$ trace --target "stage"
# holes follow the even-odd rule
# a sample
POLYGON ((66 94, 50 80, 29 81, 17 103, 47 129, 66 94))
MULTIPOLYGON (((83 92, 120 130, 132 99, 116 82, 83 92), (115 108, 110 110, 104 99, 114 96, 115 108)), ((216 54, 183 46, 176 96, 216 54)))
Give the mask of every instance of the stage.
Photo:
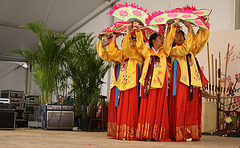
POLYGON ((240 148, 240 138, 226 137, 206 135, 203 135, 200 141, 184 142, 168 142, 146 141, 128 141, 116 140, 112 138, 107 137, 105 132, 94 132, 72 131, 45 130, 38 129, 20 128, 21 129, 9 130, 0 130, 0 135, 1 147, 12 148, 10 147, 27 148, 49 147, 54 148, 69 148, 73 147, 84 148, 147 148, 145 147, 151 148, 156 147, 167 148, 171 147, 186 148, 206 148, 204 147, 217 148, 221 147, 228 148, 240 148))

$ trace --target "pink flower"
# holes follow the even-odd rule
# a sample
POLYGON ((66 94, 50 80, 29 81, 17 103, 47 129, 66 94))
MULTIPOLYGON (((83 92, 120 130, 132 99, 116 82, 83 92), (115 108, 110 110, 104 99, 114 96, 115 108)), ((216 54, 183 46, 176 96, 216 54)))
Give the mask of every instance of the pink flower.
POLYGON ((159 76, 161 74, 163 73, 160 71, 158 71, 159 76))
POLYGON ((190 18, 192 16, 190 14, 186 14, 181 17, 185 18, 190 18))
POLYGON ((159 17, 161 18, 157 18, 156 17, 155 22, 161 22, 165 19, 163 18, 159 17))
POLYGON ((199 20, 194 20, 197 25, 203 25, 203 23, 199 20))
POLYGON ((123 79, 122 83, 125 84, 126 84, 127 80, 125 79, 123 79))
POLYGON ((143 14, 139 11, 138 10, 134 10, 133 13, 135 15, 139 17, 143 16, 141 15, 143 14))
POLYGON ((123 10, 119 12, 119 15, 124 17, 127 16, 128 16, 128 12, 124 10, 123 10))
POLYGON ((133 82, 131 81, 133 80, 129 80, 129 83, 133 82))
POLYGON ((171 17, 176 17, 178 15, 176 14, 169 14, 166 16, 171 17))

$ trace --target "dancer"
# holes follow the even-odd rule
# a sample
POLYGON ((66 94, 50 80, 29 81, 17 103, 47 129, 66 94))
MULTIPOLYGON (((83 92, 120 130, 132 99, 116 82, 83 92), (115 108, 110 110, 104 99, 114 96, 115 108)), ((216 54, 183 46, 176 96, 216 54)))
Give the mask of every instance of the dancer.
MULTIPOLYGON (((110 89, 111 89, 110 94, 110 98, 108 112, 108 121, 107 136, 112 137, 116 137, 117 119, 117 107, 115 107, 116 89, 116 83, 118 67, 119 63, 121 63, 122 60, 121 57, 115 60, 114 60, 109 56, 108 51, 105 50, 102 44, 102 37, 99 33, 98 36, 99 40, 96 47, 97 51, 98 54, 101 59, 107 62, 112 62, 114 63, 113 68, 113 72, 112 81, 110 89)), ((113 44, 115 43, 111 43, 109 44, 113 44)))
MULTIPOLYGON (((146 45, 143 40, 143 34, 139 31, 137 34, 137 44, 139 52, 144 56, 145 60, 143 68, 142 75, 139 82, 143 85, 143 92, 141 100, 140 112, 136 137, 142 140, 152 140, 152 139, 160 141, 171 141, 169 134, 169 128, 168 105, 168 97, 167 99, 168 83, 167 62, 166 58, 169 56, 172 46, 176 30, 176 26, 179 22, 179 20, 175 20, 174 24, 172 26, 170 31, 167 35, 164 42, 164 34, 155 33, 151 35, 149 39, 150 50, 146 45)), ((139 26, 136 27, 139 28, 139 26)))
MULTIPOLYGON (((110 56, 114 59, 122 58, 124 59, 121 65, 120 75, 116 84, 120 91, 120 100, 118 109, 117 120, 117 126, 116 139, 121 140, 136 140, 135 138, 137 126, 138 118, 138 85, 138 80, 140 69, 142 66, 143 58, 138 52, 136 46, 136 39, 134 34, 131 34, 132 29, 132 24, 128 25, 127 34, 125 37, 122 42, 122 50, 120 50, 116 48, 116 44, 110 44, 109 47, 109 52, 110 56)), ((114 37, 112 42, 116 43, 116 37, 114 37)))
POLYGON ((202 83, 200 74, 194 56, 201 51, 208 39, 208 32, 206 29, 205 32, 201 31, 195 36, 190 22, 186 21, 185 20, 184 24, 188 29, 187 36, 185 40, 184 33, 182 30, 178 30, 174 39, 174 42, 172 50, 170 54, 172 63, 172 71, 170 83, 169 103, 170 135, 171 138, 176 141, 186 141, 194 139, 195 140, 199 140, 201 136, 200 130, 201 122, 199 117, 201 116, 201 101, 199 93, 198 88, 202 88, 202 83))

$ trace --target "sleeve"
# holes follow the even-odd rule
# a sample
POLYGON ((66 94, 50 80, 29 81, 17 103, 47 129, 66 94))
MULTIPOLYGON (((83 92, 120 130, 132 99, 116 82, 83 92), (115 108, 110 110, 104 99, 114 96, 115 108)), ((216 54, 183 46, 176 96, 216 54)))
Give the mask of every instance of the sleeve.
POLYGON ((136 33, 136 42, 137 40, 136 45, 137 49, 140 54, 145 58, 147 57, 149 50, 146 44, 143 39, 144 39, 143 35, 141 31, 137 32, 136 33))
POLYGON ((195 55, 196 55, 200 52, 201 52, 205 45, 208 41, 209 37, 209 31, 208 29, 200 28, 194 38, 193 43, 192 53, 195 55))
POLYGON ((102 40, 99 40, 97 43, 96 47, 98 55, 101 59, 107 62, 114 62, 114 60, 110 57, 108 53, 104 48, 102 45, 102 40))
POLYGON ((164 49, 167 56, 169 56, 170 53, 172 48, 172 44, 173 44, 176 31, 176 28, 171 27, 170 32, 167 33, 166 38, 164 42, 163 49, 164 49))
POLYGON ((122 50, 118 49, 117 45, 116 44, 116 40, 113 40, 108 46, 108 52, 110 56, 113 60, 119 62, 120 64, 123 60, 123 54, 122 50))
POLYGON ((183 44, 184 45, 178 46, 173 47, 170 54, 171 56, 180 57, 187 55, 191 50, 193 42, 193 33, 188 32, 187 35, 187 36, 183 44))

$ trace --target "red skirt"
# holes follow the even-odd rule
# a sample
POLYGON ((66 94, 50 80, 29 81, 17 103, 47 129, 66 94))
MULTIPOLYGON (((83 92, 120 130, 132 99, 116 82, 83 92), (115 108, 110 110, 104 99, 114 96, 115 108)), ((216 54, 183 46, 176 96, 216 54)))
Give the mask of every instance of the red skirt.
MULTIPOLYGON (((134 88, 132 88, 124 91, 120 91, 120 98, 119 105, 117 109, 117 124, 116 139, 119 140, 123 139, 130 140, 136 140, 135 135, 136 137, 136 133, 138 121, 138 100, 139 96, 138 91, 138 82, 137 84, 134 88)), ((138 80, 136 81, 137 83, 138 81, 138 80)))
POLYGON ((173 90, 173 77, 174 71, 172 71, 170 83, 169 100, 169 108, 170 130, 170 138, 176 141, 186 141, 186 139, 191 138, 195 140, 199 140, 201 136, 201 109, 202 101, 201 96, 199 99, 199 92, 198 88, 194 88, 193 91, 193 98, 190 102, 190 99, 189 86, 183 84, 180 80, 181 73, 179 63, 177 66, 177 71, 176 92, 176 96, 172 96, 173 90))
POLYGON ((164 82, 163 88, 153 89, 151 89, 148 98, 142 98, 141 101, 139 117, 137 132, 136 137, 142 140, 148 139, 152 139, 160 141, 171 141, 170 137, 169 136, 169 121, 168 108, 167 87, 166 82, 164 82))
MULTIPOLYGON (((111 89, 110 93, 110 97, 108 111, 108 123, 107 136, 112 137, 116 137, 117 120, 117 107, 115 107, 115 98, 116 90, 116 86, 115 86, 111 89)), ((117 73, 118 64, 116 64, 114 68, 115 79, 116 79, 117 73)))
POLYGON ((107 136, 112 137, 116 137, 117 120, 117 108, 115 106, 115 101, 116 87, 113 87, 111 90, 110 94, 110 98, 108 110, 108 123, 107 136))

